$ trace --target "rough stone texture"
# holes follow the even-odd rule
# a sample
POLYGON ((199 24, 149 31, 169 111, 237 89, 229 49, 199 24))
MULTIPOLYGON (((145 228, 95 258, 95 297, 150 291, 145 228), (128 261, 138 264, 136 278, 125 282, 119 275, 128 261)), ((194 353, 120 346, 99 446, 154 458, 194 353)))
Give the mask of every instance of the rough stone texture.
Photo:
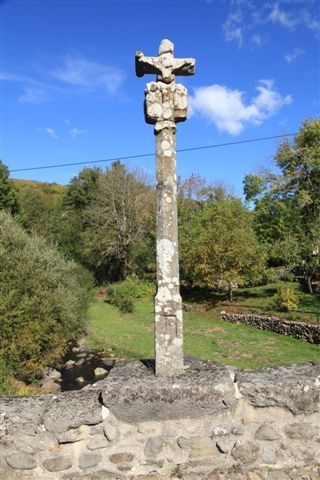
POLYGON ((155 457, 162 451, 164 444, 164 440, 160 436, 157 436, 153 437, 149 437, 147 441, 144 450, 146 457, 155 457))
POLYGON ((101 455, 95 454, 85 454, 87 453, 83 454, 79 457, 79 466, 82 470, 83 469, 91 468, 99 464, 102 459, 101 455))
POLYGON ((89 436, 90 432, 90 427, 83 424, 80 428, 76 429, 69 430, 59 435, 57 435, 58 444, 73 443, 83 440, 89 436))
POLYGON ((306 323, 277 318, 277 317, 262 316, 251 314, 240 314, 221 312, 220 316, 224 320, 234 323, 243 324, 261 329, 266 330, 300 339, 313 344, 320 345, 320 325, 306 323))
POLYGON ((268 424, 264 424, 259 427, 259 428, 256 433, 255 436, 256 439, 261 440, 271 441, 279 439, 280 437, 279 433, 277 432, 275 428, 268 424))
POLYGON ((6 462, 7 460, 8 465, 15 469, 22 470, 29 470, 34 469, 37 465, 37 464, 33 457, 27 454, 23 453, 18 453, 6 457, 6 462))
POLYGON ((53 396, 49 399, 44 417, 44 423, 46 430, 54 432, 63 432, 69 429, 78 427, 82 425, 98 424, 101 420, 101 405, 97 393, 93 390, 80 390, 82 391, 65 392, 63 396, 59 395, 53 396), (63 408, 61 408, 61 402, 63 398, 63 408))
POLYGON ((109 458, 112 463, 117 464, 130 462, 134 459, 134 455, 130 453, 126 452, 119 452, 121 453, 116 453, 110 456, 109 458))
POLYGON ((116 439, 118 435, 118 431, 117 426, 113 423, 109 422, 104 425, 103 429, 105 437, 110 441, 112 441, 116 439))
POLYGON ((183 371, 183 334, 182 303, 179 287, 177 203, 176 196, 177 187, 176 166, 176 123, 186 120, 188 103, 187 90, 183 85, 175 83, 175 75, 190 75, 194 73, 195 60, 188 58, 178 59, 173 56, 174 44, 168 40, 162 40, 159 49, 159 57, 147 57, 141 52, 136 52, 136 72, 139 77, 145 74, 157 74, 157 81, 148 83, 145 92, 145 118, 147 123, 155 124, 157 163, 156 188, 157 196, 157 293, 155 299, 155 373, 160 376, 173 376, 183 371))
POLYGON ((44 460, 43 465, 43 467, 47 470, 51 472, 57 472, 61 471, 66 470, 72 467, 72 460, 70 457, 62 456, 56 456, 58 457, 54 457, 44 460))
POLYGON ((118 419, 130 423, 135 423, 141 421, 190 417, 213 413, 224 410, 234 403, 234 383, 226 367, 210 361, 201 361, 189 358, 186 362, 187 369, 183 375, 167 378, 156 378, 153 374, 152 370, 140 362, 118 362, 107 378, 107 387, 102 394, 103 402, 118 419), (131 404, 135 404, 134 410, 127 407, 131 404))
POLYGON ((91 441, 87 444, 87 448, 90 450, 95 450, 105 448, 109 446, 109 442, 108 441, 106 438, 95 438, 95 439, 91 441))
POLYGON ((317 435, 316 434, 320 432, 320 424, 318 429, 312 423, 308 422, 300 422, 298 423, 294 423, 287 426, 286 425, 285 432, 286 436, 291 439, 302 439, 309 440, 315 437, 317 435))
POLYGON ((111 376, 98 383, 98 387, 90 391, 86 405, 77 392, 60 393, 54 404, 59 427, 57 432, 52 431, 53 420, 51 406, 54 397, 48 396, 45 402, 43 396, 28 398, 3 398, 0 429, 3 435, 0 459, 0 480, 247 480, 319 480, 320 405, 315 391, 320 389, 319 372, 320 363, 262 369, 256 372, 235 370, 214 363, 190 359, 185 362, 189 367, 183 375, 167 378, 155 377, 145 364, 138 362, 118 362, 111 376), (117 432, 112 441, 106 440, 105 433, 112 427, 117 432), (87 411, 87 406, 96 405, 94 398, 99 406, 99 415, 87 411), (59 421, 68 411, 70 415, 70 421, 59 421), (47 411, 51 422, 46 422, 47 411), (86 422, 78 426, 81 418, 86 422))
POLYGON ((260 407, 275 406, 288 408, 293 414, 320 412, 320 363, 307 363, 305 364, 263 368, 256 371, 249 371, 245 370, 236 372, 236 380, 241 394, 248 399, 251 404, 260 407))
POLYGON ((240 440, 242 441, 237 441, 231 452, 234 459, 238 460, 242 463, 246 464, 250 464, 254 462, 258 459, 259 451, 259 446, 255 443, 251 441, 246 441, 240 440))

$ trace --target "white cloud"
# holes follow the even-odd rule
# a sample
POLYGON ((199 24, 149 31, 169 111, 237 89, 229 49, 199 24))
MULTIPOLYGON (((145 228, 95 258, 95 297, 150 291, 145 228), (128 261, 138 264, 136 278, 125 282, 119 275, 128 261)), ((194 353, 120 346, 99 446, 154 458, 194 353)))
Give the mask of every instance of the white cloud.
POLYGON ((105 91, 111 94, 115 94, 119 88, 124 79, 124 73, 118 68, 101 64, 88 60, 77 57, 78 58, 69 57, 65 58, 63 65, 51 71, 45 70, 38 66, 37 71, 37 76, 18 74, 7 72, 0 72, 0 80, 19 83, 21 84, 21 92, 18 101, 22 103, 30 103, 37 104, 46 102, 61 97, 72 96, 78 94, 88 94, 97 91, 105 91))
POLYGON ((292 63, 294 61, 299 57, 305 54, 305 52, 304 50, 299 48, 294 48, 293 51, 285 55, 284 58, 288 63, 292 63))
POLYGON ((261 35, 257 34, 254 34, 251 38, 252 43, 254 43, 254 44, 259 46, 263 44, 263 40, 261 35))
POLYGON ((272 9, 267 19, 274 23, 278 23, 283 26, 289 29, 293 29, 297 24, 299 22, 298 18, 294 17, 290 13, 280 9, 278 3, 275 3, 272 7, 272 9))
POLYGON ((85 88, 91 91, 98 89, 102 89, 112 93, 116 91, 124 80, 124 75, 122 71, 115 67, 101 64, 83 58, 67 56, 64 60, 62 66, 52 71, 51 75, 55 78, 70 85, 74 85, 85 88))
POLYGON ((67 118, 66 119, 65 117, 64 122, 68 127, 71 123, 70 120, 67 118))
POLYGON ((46 127, 44 128, 39 128, 39 131, 44 132, 50 137, 54 139, 58 139, 58 136, 53 128, 46 127))
POLYGON ((298 28, 309 30, 316 38, 320 39, 320 22, 318 5, 318 1, 308 0, 302 2, 299 0, 284 1, 272 0, 265 2, 259 2, 255 0, 234 0, 230 2, 230 10, 226 20, 222 27, 226 41, 236 43, 239 48, 249 43, 259 46, 265 43, 265 35, 269 35, 265 28, 270 24, 283 28, 290 32, 298 28))
POLYGON ((312 31, 312 32, 317 39, 320 39, 320 26, 319 9, 318 11, 318 15, 312 15, 309 10, 308 12, 306 9, 303 13, 302 20, 307 28, 312 31))
POLYGON ((72 138, 76 138, 79 135, 85 135, 87 134, 87 130, 85 129, 79 129, 75 127, 69 130, 69 134, 70 134, 72 138))
POLYGON ((243 34, 241 25, 242 21, 242 16, 239 11, 235 13, 230 13, 225 23, 223 24, 223 28, 225 36, 226 41, 233 42, 233 41, 237 43, 240 49, 243 43, 243 34))
POLYGON ((249 125, 259 125, 265 120, 275 114, 283 106, 291 103, 293 98, 289 95, 283 96, 274 89, 273 84, 273 80, 260 80, 257 87, 258 95, 252 99, 250 103, 245 104, 242 91, 229 89, 225 86, 217 84, 196 88, 193 95, 190 100, 191 110, 191 114, 199 114, 215 125, 219 131, 228 133, 232 135, 236 135, 242 132, 245 127, 249 125))
POLYGON ((46 92, 43 88, 31 85, 32 86, 25 86, 23 89, 23 93, 18 97, 19 102, 24 103, 39 104, 45 102, 48 98, 48 96, 46 92))

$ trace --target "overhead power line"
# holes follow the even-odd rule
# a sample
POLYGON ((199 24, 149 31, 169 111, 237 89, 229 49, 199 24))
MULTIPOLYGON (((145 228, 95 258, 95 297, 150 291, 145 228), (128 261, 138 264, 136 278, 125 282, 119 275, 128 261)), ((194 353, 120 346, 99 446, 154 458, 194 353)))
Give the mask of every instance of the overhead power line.
MULTIPOLYGON (((33 167, 29 167, 18 169, 14 169, 10 170, 10 173, 17 172, 37 170, 56 168, 71 166, 94 164, 106 162, 110 162, 133 159, 147 157, 155 156, 155 152, 149 153, 133 155, 103 159, 92 161, 74 162, 70 163, 47 165, 33 167)), ((180 149, 177 149, 177 153, 208 149, 235 145, 269 140, 287 137, 295 136, 297 133, 291 133, 287 134, 265 137, 256 138, 231 142, 216 144, 199 146, 180 149)))

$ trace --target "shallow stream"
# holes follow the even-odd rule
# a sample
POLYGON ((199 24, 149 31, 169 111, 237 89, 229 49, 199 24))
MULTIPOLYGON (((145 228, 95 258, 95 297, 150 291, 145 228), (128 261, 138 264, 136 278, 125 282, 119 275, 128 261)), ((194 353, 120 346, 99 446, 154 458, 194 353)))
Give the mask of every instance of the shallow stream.
POLYGON ((59 383, 62 391, 78 390, 94 383, 99 380, 105 378, 113 367, 116 358, 107 357, 105 352, 91 350, 74 343, 69 345, 69 349, 64 358, 62 363, 62 367, 57 370, 62 374, 59 383), (96 375, 94 370, 98 368, 105 369, 100 374, 96 375))

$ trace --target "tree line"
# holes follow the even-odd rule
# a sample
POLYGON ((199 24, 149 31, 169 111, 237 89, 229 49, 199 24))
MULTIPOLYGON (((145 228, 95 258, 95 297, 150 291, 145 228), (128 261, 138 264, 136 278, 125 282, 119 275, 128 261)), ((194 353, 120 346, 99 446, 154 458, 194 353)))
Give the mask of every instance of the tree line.
MULTIPOLYGON (((84 167, 67 186, 23 180, 11 180, 6 165, 0 162, 0 254, 2 263, 0 291, 2 324, 0 334, 1 345, 5 347, 7 364, 14 369, 20 368, 21 378, 30 379, 39 372, 36 367, 57 358, 66 347, 66 340, 78 334, 90 295, 83 293, 91 290, 93 281, 99 285, 124 279, 133 274, 144 278, 155 279, 155 251, 156 221, 155 188, 147 177, 138 170, 129 171, 121 162, 114 162, 108 169, 84 167), (17 335, 22 333, 24 339, 19 350, 17 335)), ((244 182, 245 202, 236 197, 222 184, 213 184, 195 174, 185 180, 179 180, 178 191, 180 269, 182 283, 189 288, 223 289, 228 291, 231 299, 236 286, 265 284, 274 279, 275 270, 281 268, 294 273, 303 282, 310 293, 317 293, 320 280, 320 119, 304 121, 293 142, 286 140, 279 147, 275 155, 277 172, 264 170, 246 175, 244 182)))

